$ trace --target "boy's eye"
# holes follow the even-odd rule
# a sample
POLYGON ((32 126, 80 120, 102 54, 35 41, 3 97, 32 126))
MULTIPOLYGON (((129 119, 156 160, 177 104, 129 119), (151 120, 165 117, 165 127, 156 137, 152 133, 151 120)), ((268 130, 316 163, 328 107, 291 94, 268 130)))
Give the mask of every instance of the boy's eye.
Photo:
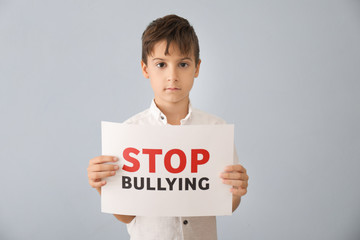
POLYGON ((180 63, 179 66, 183 68, 188 66, 188 64, 186 63, 180 63))
POLYGON ((155 65, 160 68, 161 68, 165 67, 165 63, 162 62, 155 65))

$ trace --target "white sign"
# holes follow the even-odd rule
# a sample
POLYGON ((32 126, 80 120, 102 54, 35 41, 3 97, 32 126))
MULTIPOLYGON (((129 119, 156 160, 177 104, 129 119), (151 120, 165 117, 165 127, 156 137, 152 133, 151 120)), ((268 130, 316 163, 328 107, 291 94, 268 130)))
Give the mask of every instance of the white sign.
POLYGON ((219 174, 224 170, 225 166, 233 164, 234 152, 234 125, 216 125, 150 126, 132 125, 108 122, 102 122, 102 155, 116 156, 120 159, 117 163, 120 167, 115 176, 109 177, 106 185, 102 187, 101 202, 102 212, 125 215, 146 216, 203 216, 230 215, 232 211, 232 196, 229 190, 230 186, 223 184, 219 174))

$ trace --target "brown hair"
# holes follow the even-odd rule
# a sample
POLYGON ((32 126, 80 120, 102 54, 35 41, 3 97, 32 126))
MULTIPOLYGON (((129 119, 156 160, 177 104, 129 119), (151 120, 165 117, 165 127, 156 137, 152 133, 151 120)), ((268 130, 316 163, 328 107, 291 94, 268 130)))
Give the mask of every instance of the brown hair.
POLYGON ((165 40, 167 41, 167 47, 166 45, 165 55, 169 54, 168 50, 171 43, 173 42, 178 46, 181 53, 185 55, 189 55, 193 50, 195 59, 195 64, 197 65, 199 61, 199 45, 197 36, 194 29, 186 19, 175 15, 168 15, 161 18, 156 19, 149 24, 143 33, 142 38, 142 61, 147 65, 147 59, 148 55, 152 52, 154 45, 160 41, 165 40))

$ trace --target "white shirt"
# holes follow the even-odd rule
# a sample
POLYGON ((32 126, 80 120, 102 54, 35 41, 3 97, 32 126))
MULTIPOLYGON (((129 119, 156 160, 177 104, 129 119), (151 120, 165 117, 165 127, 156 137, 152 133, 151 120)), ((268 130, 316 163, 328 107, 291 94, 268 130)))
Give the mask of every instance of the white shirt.
MULTIPOLYGON (((215 216, 209 217, 156 217, 136 216, 127 226, 128 231, 131 240, 217 240, 216 220, 215 216)), ((127 124, 148 125, 168 125, 166 116, 162 113, 153 100, 149 109, 137 114, 123 123, 127 124)), ((182 125, 201 125, 223 124, 227 123, 223 119, 193 108, 189 103, 188 115, 180 121, 182 125)), ((235 152, 234 157, 234 162, 238 162, 237 156, 235 152)))

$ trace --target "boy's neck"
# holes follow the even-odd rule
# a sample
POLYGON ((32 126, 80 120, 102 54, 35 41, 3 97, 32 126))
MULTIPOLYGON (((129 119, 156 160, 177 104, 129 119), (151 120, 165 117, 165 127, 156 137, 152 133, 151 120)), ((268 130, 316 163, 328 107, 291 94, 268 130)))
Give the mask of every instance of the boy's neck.
POLYGON ((156 105, 166 117, 167 119, 168 124, 175 125, 180 125, 180 121, 186 117, 188 113, 189 103, 189 98, 188 98, 183 101, 175 103, 163 103, 160 101, 154 100, 156 105))

